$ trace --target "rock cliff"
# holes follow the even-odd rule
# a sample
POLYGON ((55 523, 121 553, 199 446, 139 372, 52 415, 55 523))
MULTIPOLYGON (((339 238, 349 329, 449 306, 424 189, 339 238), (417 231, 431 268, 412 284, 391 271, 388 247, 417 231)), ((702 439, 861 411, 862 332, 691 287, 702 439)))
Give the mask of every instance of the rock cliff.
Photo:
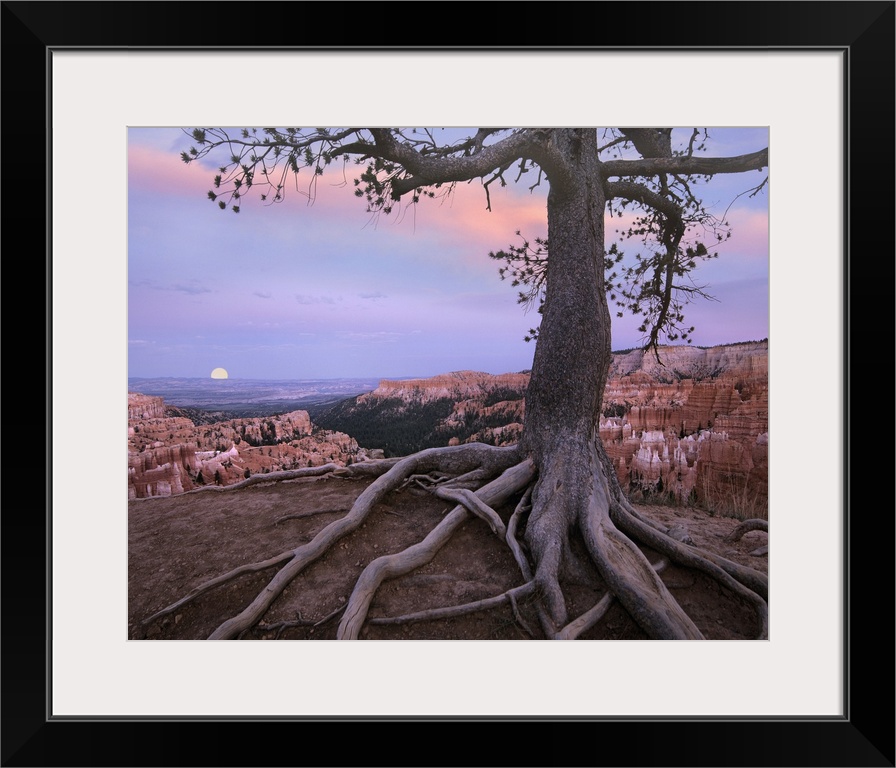
MULTIPOLYGON (((528 372, 494 375, 473 371, 461 371, 423 379, 382 381, 374 391, 345 401, 316 419, 325 429, 316 428, 304 410, 272 417, 236 419, 198 426, 156 397, 129 393, 129 497, 178 494, 204 483, 231 484, 258 472, 363 460, 382 447, 390 455, 401 455, 432 446, 478 441, 502 445, 518 442, 522 433, 528 372)), ((659 358, 638 349, 614 354, 603 399, 599 431, 620 481, 634 499, 670 499, 752 517, 767 508, 768 456, 768 341, 706 347, 661 347, 659 358)))
POLYGON ((306 411, 296 411, 272 417, 232 419, 211 424, 196 425, 188 418, 178 415, 179 409, 164 405, 163 398, 134 393, 128 393, 128 498, 175 495, 207 484, 230 485, 254 474, 334 463, 342 465, 367 458, 371 452, 360 448, 354 439, 345 434, 315 428, 306 411))
POLYGON ((446 399, 457 402, 494 399, 504 393, 516 397, 525 390, 529 380, 529 373, 510 373, 495 375, 474 371, 459 371, 423 379, 397 380, 383 380, 376 389, 357 398, 359 404, 369 403, 397 398, 409 403, 421 404, 446 399))
MULTIPOLYGON (((768 341, 758 341, 704 348, 684 346, 662 347, 658 358, 639 349, 614 354, 603 399, 600 433, 623 485, 635 498, 671 497, 684 502, 697 502, 729 512, 748 512, 751 506, 760 511, 767 503, 768 443, 768 341)), ((416 429, 426 440, 416 445, 401 443, 406 452, 431 445, 481 441, 504 446, 521 438, 528 373, 493 375, 472 371, 462 371, 424 379, 382 381, 376 389, 341 408, 338 423, 344 431, 364 437, 379 446, 387 445, 389 432, 430 415, 426 429, 416 429)))
POLYGON ((768 341, 761 341, 707 348, 663 347, 658 361, 641 350, 615 355, 603 401, 604 420, 600 424, 600 434, 616 466, 620 481, 636 495, 668 494, 681 501, 692 500, 732 512, 767 507, 768 453, 768 341))

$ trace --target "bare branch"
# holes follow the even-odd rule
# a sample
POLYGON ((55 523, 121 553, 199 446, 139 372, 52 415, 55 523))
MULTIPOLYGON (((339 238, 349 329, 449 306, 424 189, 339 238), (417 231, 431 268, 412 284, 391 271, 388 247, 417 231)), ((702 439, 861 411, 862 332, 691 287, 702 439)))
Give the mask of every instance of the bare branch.
POLYGON ((615 182, 605 182, 604 187, 608 199, 622 198, 635 201, 661 212, 678 226, 682 226, 682 208, 673 201, 655 192, 643 184, 630 181, 617 181, 615 182))
POLYGON ((615 160, 603 162, 602 168, 605 178, 617 177, 654 176, 661 173, 692 175, 712 175, 744 172, 754 170, 760 170, 768 166, 768 148, 756 152, 733 157, 711 158, 699 158, 686 156, 666 158, 652 158, 628 160, 615 160))

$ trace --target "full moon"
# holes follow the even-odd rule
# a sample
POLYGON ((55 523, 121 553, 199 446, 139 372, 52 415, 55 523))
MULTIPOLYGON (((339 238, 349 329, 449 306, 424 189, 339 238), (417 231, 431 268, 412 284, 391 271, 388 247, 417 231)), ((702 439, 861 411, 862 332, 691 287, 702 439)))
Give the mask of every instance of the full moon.
POLYGON ((227 371, 223 368, 218 367, 214 369, 211 373, 211 379, 227 379, 228 375, 227 371))

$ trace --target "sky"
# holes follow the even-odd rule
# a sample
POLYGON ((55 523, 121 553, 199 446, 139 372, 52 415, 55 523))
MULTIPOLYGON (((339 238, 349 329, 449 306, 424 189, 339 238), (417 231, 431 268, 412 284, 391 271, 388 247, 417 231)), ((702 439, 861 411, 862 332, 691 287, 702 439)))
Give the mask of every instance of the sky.
MULTIPOLYGON (((518 243, 517 230, 529 239, 546 235, 546 184, 530 192, 529 182, 490 188, 491 212, 480 181, 458 185, 451 198, 431 200, 373 219, 341 171, 320 177, 314 195, 308 195, 308 176, 303 174, 281 204, 265 204, 256 197, 243 199, 240 214, 222 210, 207 198, 218 163, 184 165, 179 155, 194 143, 180 128, 129 128, 128 196, 128 377, 207 377, 218 367, 237 379, 394 378, 425 377, 458 370, 474 370, 497 374, 530 369, 536 344, 523 340, 540 315, 517 304, 517 289, 498 277, 498 264, 487 253, 518 243)), ((742 193, 765 178, 755 173, 717 176, 702 190, 707 209, 721 217, 727 211, 732 237, 718 248, 719 258, 703 263, 693 277, 716 301, 702 300, 685 308, 686 324, 696 326, 692 344, 704 346, 768 338, 769 320, 768 188, 752 198, 742 193)), ((715 128, 706 156, 747 153, 769 146, 767 128, 715 128)), ((612 344, 614 351, 640 345, 639 319, 616 318, 614 314, 612 344)), ((672 140, 686 140, 691 131, 675 129, 672 140)), ((608 237, 619 225, 619 219, 608 220, 608 237)), ((629 242, 626 252, 644 250, 629 242)))

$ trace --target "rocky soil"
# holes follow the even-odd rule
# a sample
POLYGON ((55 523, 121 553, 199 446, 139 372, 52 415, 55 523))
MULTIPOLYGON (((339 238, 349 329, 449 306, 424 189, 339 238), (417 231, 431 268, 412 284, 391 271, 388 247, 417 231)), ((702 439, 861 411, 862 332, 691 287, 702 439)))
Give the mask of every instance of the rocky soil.
MULTIPOLYGON (((233 491, 195 493, 129 501, 129 638, 135 640, 204 639, 223 621, 244 608, 274 575, 276 567, 244 575, 205 594, 171 614, 145 624, 142 620, 177 600, 203 582, 240 565, 266 559, 309 540, 322 528, 345 513, 370 480, 324 477, 263 484, 233 491), (285 516, 312 512, 311 516, 282 520, 285 516)), ((479 518, 472 518, 430 563, 412 573, 385 584, 375 597, 362 638, 382 640, 538 640, 538 620, 527 605, 520 605, 520 622, 507 604, 461 617, 399 624, 376 623, 390 617, 492 597, 521 582, 518 570, 509 551, 479 518)), ((380 505, 362 527, 348 536, 296 578, 254 629, 243 637, 248 640, 334 640, 340 613, 362 568, 379 555, 394 552, 420 540, 451 506, 422 490, 410 488, 392 495, 388 504, 380 505)), ((663 580, 709 639, 752 639, 756 628, 752 612, 703 576, 675 566, 662 571, 663 580)), ((751 554, 769 542, 766 532, 750 532, 735 543, 726 539, 740 521, 714 516, 695 508, 645 505, 637 509, 667 526, 683 525, 695 544, 767 574, 767 554, 751 554)), ((582 640, 646 640, 644 634, 617 605, 582 640)), ((569 595, 571 617, 589 609, 603 594, 601 583, 578 583, 569 595)), ((498 509, 506 524, 513 507, 498 509)), ((653 562, 660 559, 655 553, 646 552, 653 562)))

